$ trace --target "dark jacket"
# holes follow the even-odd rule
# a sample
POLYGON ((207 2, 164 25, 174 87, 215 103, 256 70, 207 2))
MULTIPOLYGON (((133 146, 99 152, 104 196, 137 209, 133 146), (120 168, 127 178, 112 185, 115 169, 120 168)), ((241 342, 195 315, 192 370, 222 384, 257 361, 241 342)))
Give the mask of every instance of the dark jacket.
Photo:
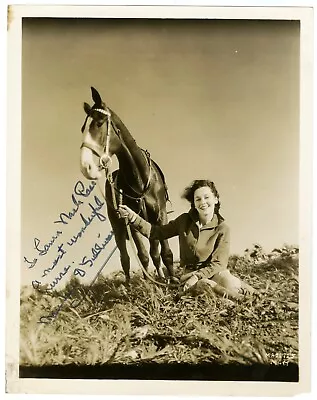
POLYGON ((191 209, 188 213, 184 213, 164 226, 152 225, 139 216, 131 225, 148 238, 162 240, 177 236, 179 237, 180 263, 182 267, 188 266, 187 272, 191 269, 200 271, 195 274, 199 277, 208 279, 218 272, 227 268, 229 253, 229 246, 230 234, 228 226, 224 222, 223 218, 215 214, 212 220, 203 227, 199 227, 198 213, 195 209, 191 209))

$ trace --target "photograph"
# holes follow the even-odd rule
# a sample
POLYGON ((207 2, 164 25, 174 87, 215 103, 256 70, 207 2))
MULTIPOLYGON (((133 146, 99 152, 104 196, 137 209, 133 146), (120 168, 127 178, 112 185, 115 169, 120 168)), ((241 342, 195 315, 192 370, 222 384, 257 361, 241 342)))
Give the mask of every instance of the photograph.
POLYGON ((99 390, 111 383, 122 393, 120 382, 162 382, 179 383, 193 392, 214 383, 217 393, 230 393, 229 387, 244 383, 262 384, 279 394, 278 385, 294 394, 309 383, 309 317, 311 260, 310 199, 302 197, 310 194, 311 128, 302 110, 303 92, 303 69, 312 78, 311 66, 302 61, 304 22, 312 17, 309 8, 292 18, 293 9, 268 17, 268 13, 231 12, 220 17, 211 8, 171 13, 167 11, 123 13, 120 8, 88 7, 79 12, 71 7, 51 7, 52 13, 38 6, 20 8, 16 6, 20 51, 12 54, 12 77, 20 70, 20 77, 11 87, 20 91, 8 104, 12 119, 9 125, 8 164, 13 165, 10 191, 15 193, 8 207, 9 235, 6 248, 13 254, 7 258, 7 302, 15 307, 8 316, 7 341, 10 349, 6 367, 13 392, 46 393, 64 393, 85 393, 97 380, 99 390))

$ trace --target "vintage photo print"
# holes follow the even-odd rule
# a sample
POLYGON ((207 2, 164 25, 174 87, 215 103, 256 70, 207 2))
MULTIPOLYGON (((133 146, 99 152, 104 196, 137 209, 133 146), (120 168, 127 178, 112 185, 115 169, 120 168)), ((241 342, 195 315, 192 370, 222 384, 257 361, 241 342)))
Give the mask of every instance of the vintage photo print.
POLYGON ((265 8, 207 7, 13 6, 9 8, 8 35, 8 193, 6 363, 7 392, 14 393, 81 394, 222 395, 292 395, 310 391, 310 313, 312 186, 312 10, 304 7, 265 8))

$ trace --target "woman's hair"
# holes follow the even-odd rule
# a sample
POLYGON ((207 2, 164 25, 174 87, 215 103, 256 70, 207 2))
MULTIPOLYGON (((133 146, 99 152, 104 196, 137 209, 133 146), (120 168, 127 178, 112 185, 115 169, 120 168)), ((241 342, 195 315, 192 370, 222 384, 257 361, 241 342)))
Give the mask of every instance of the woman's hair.
POLYGON ((222 219, 224 218, 219 214, 220 206, 219 194, 215 186, 214 182, 213 182, 209 180, 194 180, 190 186, 186 187, 181 197, 185 199, 190 202, 192 208, 195 208, 194 203, 194 194, 197 189, 203 187, 209 187, 214 195, 218 200, 218 202, 215 206, 214 212, 222 219))

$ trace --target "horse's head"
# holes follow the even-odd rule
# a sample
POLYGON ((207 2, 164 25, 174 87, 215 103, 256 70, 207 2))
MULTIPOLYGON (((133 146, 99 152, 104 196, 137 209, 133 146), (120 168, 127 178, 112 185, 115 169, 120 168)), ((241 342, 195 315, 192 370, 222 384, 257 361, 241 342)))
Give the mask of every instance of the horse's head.
POLYGON ((84 103, 84 109, 86 113, 86 118, 82 130, 83 135, 81 148, 80 161, 80 165, 81 171, 86 178, 91 179, 98 179, 101 175, 100 160, 103 164, 103 167, 107 167, 107 165, 111 159, 112 155, 117 152, 121 145, 119 134, 119 130, 112 119, 111 111, 102 100, 97 90, 92 87, 92 98, 95 104, 91 107, 88 103, 84 103), (94 155, 98 157, 98 162, 95 161, 94 155))

